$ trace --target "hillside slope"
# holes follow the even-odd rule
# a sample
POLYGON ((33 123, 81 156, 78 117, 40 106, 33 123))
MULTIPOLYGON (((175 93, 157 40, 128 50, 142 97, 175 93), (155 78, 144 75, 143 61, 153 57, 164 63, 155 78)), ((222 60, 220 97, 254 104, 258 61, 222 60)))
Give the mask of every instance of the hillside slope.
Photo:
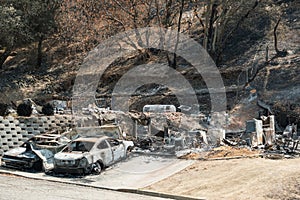
MULTIPOLYGON (((274 40, 273 31, 275 23, 260 12, 252 13, 249 20, 253 26, 251 30, 247 27, 242 26, 228 42, 224 52, 223 61, 218 64, 226 88, 241 88, 241 90, 228 89, 227 94, 228 109, 232 115, 234 123, 233 128, 240 128, 244 126, 244 121, 258 116, 260 109, 256 104, 256 100, 258 99, 272 106, 282 126, 294 122, 299 124, 300 105, 300 36, 300 3, 296 1, 283 1, 279 4, 273 4, 276 10, 283 2, 287 2, 277 31, 278 39, 278 46, 280 50, 286 49, 287 55, 283 57, 277 57, 274 47, 274 40), (249 96, 255 88, 258 97, 253 101, 249 101, 249 96), (267 48, 268 46, 268 61, 266 62, 267 48), (256 34, 252 29, 258 30, 256 34)), ((18 49, 11 55, 0 72, 0 97, 2 102, 7 103, 16 102, 25 98, 33 98, 37 103, 42 104, 52 99, 71 99, 73 86, 76 74, 88 52, 76 49, 87 40, 82 38, 82 42, 66 45, 62 43, 58 35, 54 35, 45 41, 44 48, 44 58, 42 68, 33 67, 36 44, 18 49)), ((118 80, 130 69, 137 64, 145 63, 159 62, 167 63, 165 55, 161 56, 154 53, 145 57, 138 53, 122 59, 113 63, 100 81, 97 96, 110 99, 110 94, 118 80)), ((149 95, 148 97, 136 95, 131 98, 131 109, 140 110, 147 103, 174 104, 179 107, 178 101, 169 89, 153 84, 142 87, 136 93, 149 95), (149 96, 154 91, 155 95, 149 96)), ((178 65, 178 71, 197 89, 206 89, 204 81, 185 61, 179 60, 178 65)), ((198 94, 198 100, 202 112, 210 112, 210 99, 209 94, 198 94)), ((197 40, 199 36, 197 32, 191 31, 191 36, 197 40)))

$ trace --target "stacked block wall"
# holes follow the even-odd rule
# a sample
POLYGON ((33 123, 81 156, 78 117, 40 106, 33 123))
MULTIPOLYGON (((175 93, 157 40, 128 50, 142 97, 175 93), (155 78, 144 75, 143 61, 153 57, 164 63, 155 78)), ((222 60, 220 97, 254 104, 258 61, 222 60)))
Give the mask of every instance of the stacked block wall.
POLYGON ((10 116, 6 117, 0 117, 0 156, 5 152, 9 150, 18 146, 33 136, 39 134, 55 129, 67 127, 71 127, 74 125, 74 121, 72 115, 56 115, 54 116, 30 117, 21 117, 15 118, 10 116))

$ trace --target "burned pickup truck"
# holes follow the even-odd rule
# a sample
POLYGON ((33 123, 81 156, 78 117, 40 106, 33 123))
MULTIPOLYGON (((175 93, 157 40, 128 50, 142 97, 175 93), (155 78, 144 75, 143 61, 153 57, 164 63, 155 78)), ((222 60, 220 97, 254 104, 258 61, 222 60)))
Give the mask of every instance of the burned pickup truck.
POLYGON ((52 134, 46 133, 44 134, 36 135, 25 142, 20 146, 5 152, 2 158, 2 166, 12 168, 24 170, 45 171, 51 170, 53 167, 53 160, 54 154, 58 152, 63 148, 70 142, 70 139, 63 134, 52 134))
POLYGON ((117 139, 105 136, 101 136, 99 137, 86 137, 78 138, 69 144, 59 153, 55 154, 54 159, 54 167, 53 171, 56 173, 81 174, 87 174, 92 173, 99 174, 105 168, 112 165, 117 162, 127 157, 127 152, 130 151, 133 146, 134 145, 132 141, 119 140, 117 139))

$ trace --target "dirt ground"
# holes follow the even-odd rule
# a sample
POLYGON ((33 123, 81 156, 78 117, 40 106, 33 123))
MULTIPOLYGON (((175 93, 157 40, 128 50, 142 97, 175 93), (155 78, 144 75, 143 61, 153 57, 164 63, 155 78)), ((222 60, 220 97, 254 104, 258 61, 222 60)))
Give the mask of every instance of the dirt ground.
POLYGON ((165 193, 177 194, 208 199, 253 199, 257 200, 262 199, 287 199, 285 200, 300 199, 300 159, 291 159, 273 160, 262 158, 245 158, 241 159, 206 161, 196 161, 196 163, 174 175, 150 186, 143 189, 157 191, 165 193))

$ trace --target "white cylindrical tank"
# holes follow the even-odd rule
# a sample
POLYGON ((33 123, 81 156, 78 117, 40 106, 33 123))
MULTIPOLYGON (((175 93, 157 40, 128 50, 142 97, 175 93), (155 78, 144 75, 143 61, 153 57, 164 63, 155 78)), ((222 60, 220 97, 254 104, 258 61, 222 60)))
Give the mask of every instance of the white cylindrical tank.
POLYGON ((159 105, 145 105, 143 108, 143 112, 155 112, 159 113, 170 112, 176 112, 176 107, 173 105, 161 105, 157 104, 159 105))

